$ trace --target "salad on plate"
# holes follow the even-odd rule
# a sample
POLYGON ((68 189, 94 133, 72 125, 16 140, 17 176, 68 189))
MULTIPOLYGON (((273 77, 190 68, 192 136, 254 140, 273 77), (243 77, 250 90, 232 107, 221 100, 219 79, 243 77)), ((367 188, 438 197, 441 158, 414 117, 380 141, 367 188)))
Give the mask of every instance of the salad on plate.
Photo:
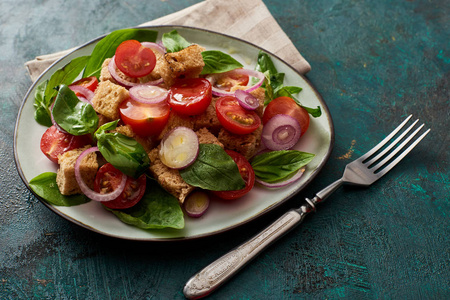
POLYGON ((163 34, 161 40, 157 41, 157 31, 133 28, 114 31, 99 41, 90 55, 75 58, 37 86, 34 101, 35 121, 47 128, 40 141, 40 150, 57 168, 57 172, 43 172, 28 182, 35 193, 51 205, 60 206, 73 206, 95 201, 123 222, 143 229, 184 228, 186 218, 199 218, 206 214, 211 201, 237 201, 252 190, 256 184, 268 189, 281 189, 299 180, 315 154, 292 149, 309 129, 310 117, 320 117, 321 107, 304 107, 296 97, 302 91, 300 87, 284 85, 284 73, 279 73, 268 54, 263 51, 259 52, 255 69, 247 69, 229 54, 218 50, 207 50, 201 45, 189 42, 175 30, 163 34))

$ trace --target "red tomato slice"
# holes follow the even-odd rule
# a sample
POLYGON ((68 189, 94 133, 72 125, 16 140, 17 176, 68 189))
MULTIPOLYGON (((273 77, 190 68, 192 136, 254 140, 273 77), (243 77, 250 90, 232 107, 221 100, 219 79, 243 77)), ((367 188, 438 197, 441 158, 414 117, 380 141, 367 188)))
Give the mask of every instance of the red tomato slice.
POLYGON ((170 112, 170 107, 166 101, 158 104, 145 104, 135 101, 129 97, 120 104, 119 109, 121 118, 125 124, 130 125, 133 130, 137 135, 144 136, 151 136, 159 134, 167 123, 170 112))
POLYGON ((128 40, 121 43, 117 48, 115 54, 115 62, 119 70, 129 77, 136 78, 146 76, 152 72, 156 64, 156 56, 152 50, 146 47, 142 46, 140 42, 136 40, 128 40))
POLYGON ((83 78, 69 85, 69 87, 75 85, 79 85, 87 88, 93 92, 95 92, 96 89, 98 85, 98 82, 97 77, 93 76, 89 77, 83 78))
POLYGON ((241 106, 235 97, 231 96, 225 96, 218 99, 216 103, 216 113, 219 120, 223 127, 229 131, 236 134, 248 134, 256 130, 261 124, 261 120, 257 114, 253 111, 246 110, 241 106))
POLYGON ((225 150, 228 155, 235 161, 238 167, 240 173, 245 182, 245 186, 243 189, 232 191, 213 191, 213 194, 222 199, 231 200, 239 198, 243 196, 249 192, 253 188, 255 180, 255 174, 251 166, 251 165, 243 155, 237 152, 230 150, 225 150))
POLYGON ((222 74, 224 75, 218 77, 214 85, 214 87, 215 87, 221 90, 229 92, 233 87, 238 86, 247 86, 247 85, 249 81, 249 76, 244 74, 238 74, 232 71, 228 72, 222 74))
POLYGON ((184 115, 200 115, 205 111, 211 102, 212 98, 212 88, 210 83, 208 80, 201 78, 186 78, 184 79, 180 79, 175 82, 170 89, 169 96, 169 103, 171 107, 176 113, 184 115))
POLYGON ((58 155, 65 153, 67 151, 75 149, 80 148, 91 143, 92 140, 90 135, 75 136, 65 132, 60 131, 53 125, 45 131, 41 139, 40 144, 41 151, 53 162, 58 163, 58 155))
POLYGON ((274 115, 281 114, 289 115, 298 121, 300 125, 301 129, 301 136, 305 133, 309 127, 310 119, 308 112, 297 104, 293 99, 289 97, 283 96, 284 97, 279 97, 273 100, 269 103, 265 109, 262 120, 263 124, 266 124, 274 115))
MULTIPOLYGON (((102 204, 111 209, 122 209, 129 208, 137 204, 142 198, 145 192, 146 186, 146 178, 144 173, 137 179, 128 176, 127 179, 124 190, 116 199, 109 201, 102 202, 102 204)), ((108 193, 114 191, 120 183, 122 178, 123 173, 115 168, 111 163, 107 163, 98 170, 94 183, 94 190, 98 193, 108 193)))

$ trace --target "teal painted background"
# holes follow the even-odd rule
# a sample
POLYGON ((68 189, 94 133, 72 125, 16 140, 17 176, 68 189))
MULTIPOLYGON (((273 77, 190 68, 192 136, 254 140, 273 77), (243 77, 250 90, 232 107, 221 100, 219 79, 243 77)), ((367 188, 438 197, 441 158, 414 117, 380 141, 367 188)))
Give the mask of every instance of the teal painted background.
POLYGON ((31 83, 23 64, 36 56, 77 46, 114 29, 133 26, 184 8, 200 1, 100 1, 62 1, 2 0, 0 4, 0 88, 1 92, 0 137, 0 299, 183 299, 182 288, 188 278, 207 264, 252 236, 262 227, 339 177, 347 163, 369 149, 407 115, 412 114, 425 122, 432 130, 425 140, 387 176, 368 189, 341 188, 299 227, 270 248, 210 298, 219 299, 449 299, 450 293, 449 120, 450 30, 449 26, 450 2, 443 0, 362 1, 342 0, 295 1, 264 0, 270 11, 313 68, 307 76, 328 104, 335 124, 336 143, 329 162, 312 184, 284 206, 249 224, 216 237, 185 243, 140 243, 119 241, 98 235, 70 223, 51 212, 26 190, 15 169, 12 146, 15 120, 22 100, 31 83))

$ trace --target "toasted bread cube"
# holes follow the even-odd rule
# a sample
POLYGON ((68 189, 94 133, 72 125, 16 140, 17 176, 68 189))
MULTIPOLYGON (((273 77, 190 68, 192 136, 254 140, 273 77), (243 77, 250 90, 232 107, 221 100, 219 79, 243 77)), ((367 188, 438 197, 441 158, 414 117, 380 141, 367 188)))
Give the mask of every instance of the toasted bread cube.
MULTIPOLYGON (((58 156, 59 168, 57 172, 57 176, 56 181, 61 194, 66 195, 81 194, 81 190, 75 178, 75 163, 77 159, 82 152, 91 146, 85 146, 85 147, 68 151, 58 156)), ((85 183, 93 190, 94 182, 98 168, 97 154, 93 152, 85 156, 81 162, 80 169, 81 176, 85 183)))
POLYGON ((165 84, 168 88, 174 83, 177 78, 197 78, 203 69, 204 63, 201 53, 206 49, 198 45, 194 44, 178 52, 166 53, 163 58, 158 59, 154 72, 164 79, 165 84))
POLYGON ((224 129, 221 129, 218 136, 218 140, 223 144, 226 149, 233 150, 241 154, 248 160, 254 156, 260 148, 261 142, 261 135, 263 126, 262 125, 253 132, 249 134, 242 135, 234 134, 224 129))
POLYGON ((122 102, 129 97, 129 91, 123 87, 113 83, 110 81, 103 81, 99 83, 92 100, 92 104, 95 110, 109 119, 114 120, 119 119, 119 107, 122 102))
MULTIPOLYGON (((180 174, 178 170, 170 168, 163 164, 159 157, 160 146, 156 147, 149 154, 150 162, 151 160, 150 170, 154 177, 163 188, 168 192, 176 197, 179 201, 182 204, 186 198, 195 188, 184 181, 180 174)), ((216 137, 212 134, 205 128, 204 128, 196 132, 199 139, 199 143, 211 143, 216 144, 222 147, 224 146, 218 141, 216 137)))
POLYGON ((113 83, 117 84, 116 80, 111 76, 108 66, 112 58, 106 58, 101 67, 101 71, 100 76, 99 78, 100 82, 105 81, 110 81, 113 83))

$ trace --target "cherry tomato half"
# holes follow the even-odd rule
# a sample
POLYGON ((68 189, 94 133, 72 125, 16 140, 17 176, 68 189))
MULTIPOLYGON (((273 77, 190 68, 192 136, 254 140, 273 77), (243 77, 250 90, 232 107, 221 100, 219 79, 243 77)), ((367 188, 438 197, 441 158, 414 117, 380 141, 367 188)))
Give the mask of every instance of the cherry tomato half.
POLYGON ((231 96, 225 96, 218 99, 216 103, 216 113, 219 120, 222 126, 229 131, 236 134, 248 134, 256 130, 261 124, 261 120, 257 114, 253 111, 246 110, 241 106, 235 97, 231 96))
POLYGON ((152 72, 156 64, 156 57, 153 51, 149 48, 142 46, 140 42, 136 40, 128 40, 121 43, 117 48, 115 54, 115 62, 119 70, 129 77, 136 78, 146 76, 152 72))
MULTIPOLYGON (((137 204, 142 198, 145 192, 146 186, 146 178, 144 173, 137 179, 128 176, 127 179, 124 190, 115 200, 101 202, 102 204, 111 209, 122 209, 129 208, 137 204)), ((114 191, 120 183, 122 178, 123 173, 115 168, 111 163, 107 163, 98 170, 94 183, 94 190, 98 193, 108 193, 114 191)))
POLYGON ((308 112, 297 104, 293 99, 289 97, 283 96, 284 97, 279 97, 273 100, 269 103, 265 109, 262 120, 263 124, 266 124, 274 115, 281 114, 289 115, 298 121, 300 125, 301 129, 301 136, 305 133, 309 127, 310 119, 308 112))
POLYGON ((232 72, 224 72, 222 76, 218 76, 217 80, 215 81, 214 86, 215 87, 221 90, 229 92, 233 87, 238 86, 247 86, 247 85, 249 81, 249 77, 248 75, 236 73, 231 71, 232 72))
POLYGON ((243 196, 249 192, 253 188, 255 180, 255 174, 250 164, 244 156, 237 152, 230 150, 225 150, 228 155, 235 161, 238 167, 240 173, 245 182, 245 186, 243 189, 231 191, 213 191, 213 194, 222 199, 231 200, 239 198, 243 196))
POLYGON ((180 79, 175 82, 170 89, 169 96, 169 104, 176 113, 183 115, 200 115, 205 111, 211 102, 212 98, 212 88, 210 83, 208 80, 201 78, 187 78, 183 79, 180 79))
POLYGON ((69 85, 69 87, 72 86, 77 85, 82 86, 87 88, 93 92, 95 92, 96 89, 98 85, 98 81, 97 77, 93 76, 91 76, 89 77, 83 78, 69 85))
POLYGON ((131 126, 131 127, 136 134, 142 136, 150 136, 159 134, 166 124, 169 118, 170 111, 170 107, 166 101, 158 104, 145 104, 135 101, 129 97, 121 103, 119 107, 120 116, 124 123, 131 126))
POLYGON ((58 163, 58 155, 65 153, 67 151, 75 149, 80 148, 91 143, 92 140, 90 135, 75 136, 68 133, 60 131, 53 125, 45 131, 41 138, 40 145, 41 150, 52 162, 58 163))

